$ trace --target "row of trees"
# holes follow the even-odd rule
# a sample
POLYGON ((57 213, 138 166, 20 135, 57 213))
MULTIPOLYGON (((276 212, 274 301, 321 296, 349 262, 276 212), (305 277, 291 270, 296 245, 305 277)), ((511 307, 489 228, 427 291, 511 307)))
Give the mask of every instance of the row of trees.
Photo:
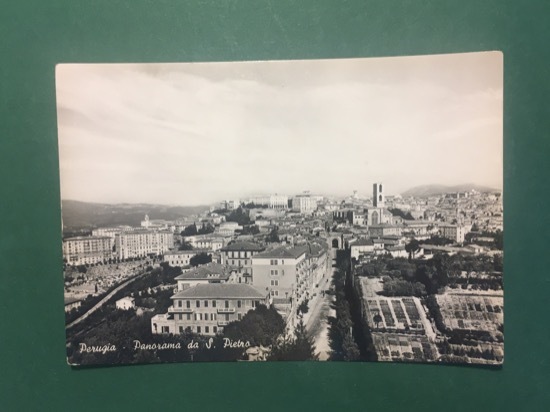
POLYGON ((215 229, 210 223, 203 223, 201 227, 197 229, 197 225, 194 223, 184 228, 186 229, 181 232, 181 236, 191 236, 205 234, 213 233, 215 229))
POLYGON ((330 360, 340 360, 349 361, 358 360, 360 356, 359 348, 353 337, 353 323, 350 309, 350 305, 346 297, 345 291, 346 275, 345 268, 341 267, 334 272, 333 282, 335 289, 335 299, 333 308, 335 309, 336 317, 329 317, 329 338, 331 351, 330 360))
POLYGON ((460 278, 462 272, 490 273, 502 271, 502 255, 489 256, 485 255, 464 256, 459 254, 451 256, 444 253, 436 253, 432 259, 428 260, 413 259, 409 261, 404 258, 394 258, 383 256, 355 268, 355 273, 360 276, 385 276, 384 294, 391 296, 422 296, 426 294, 435 294, 446 286, 460 284, 475 284, 481 287, 485 284, 490 288, 502 287, 502 279, 499 275, 486 279, 474 278, 460 278), (424 289, 419 285, 423 285, 424 289))

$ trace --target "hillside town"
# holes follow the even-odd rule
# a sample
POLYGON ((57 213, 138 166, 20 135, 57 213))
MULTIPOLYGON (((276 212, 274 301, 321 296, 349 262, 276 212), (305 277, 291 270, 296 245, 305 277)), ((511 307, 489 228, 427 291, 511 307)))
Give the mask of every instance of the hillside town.
MULTIPOLYGON (((86 234, 63 238, 66 326, 72 337, 81 333, 84 327, 93 329, 93 312, 102 313, 109 304, 114 305, 109 315, 147 319, 151 340, 190 334, 204 338, 220 336, 262 306, 274 310, 285 324, 279 339, 305 332, 317 359, 500 364, 503 360, 503 301, 502 268, 503 208, 501 192, 472 190, 421 196, 387 195, 384 183, 372 183, 372 195, 361 197, 356 190, 344 199, 305 192, 294 195, 277 194, 225 200, 200 213, 169 221, 145 215, 139 227, 126 225, 93 228, 86 234)), ((241 355, 245 359, 266 359, 272 349, 258 344, 241 355)))

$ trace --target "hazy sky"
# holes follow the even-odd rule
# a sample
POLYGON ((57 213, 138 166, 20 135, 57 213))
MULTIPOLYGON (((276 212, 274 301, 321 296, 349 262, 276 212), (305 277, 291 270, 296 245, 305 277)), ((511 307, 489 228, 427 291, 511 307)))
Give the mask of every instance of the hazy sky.
POLYGON ((225 199, 265 193, 297 194, 307 189, 314 193, 344 195, 356 190, 362 195, 370 195, 373 182, 384 181, 388 192, 396 194, 418 185, 474 183, 502 188, 502 96, 503 74, 502 55, 497 52, 430 56, 365 59, 216 63, 156 64, 58 64, 56 72, 61 183, 62 198, 106 203, 135 202, 190 205, 211 203, 225 199))

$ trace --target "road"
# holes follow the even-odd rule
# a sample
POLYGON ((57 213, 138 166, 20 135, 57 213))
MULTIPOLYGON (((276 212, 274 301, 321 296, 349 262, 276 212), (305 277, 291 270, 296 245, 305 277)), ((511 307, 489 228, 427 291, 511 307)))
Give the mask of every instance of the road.
POLYGON ((140 277, 150 272, 146 272, 135 276, 129 279, 122 283, 114 289, 103 298, 94 306, 89 310, 78 318, 66 326, 66 329, 69 329, 81 322, 106 303, 110 299, 120 290, 131 282, 140 277))
POLYGON ((328 360, 331 350, 329 344, 328 332, 329 330, 328 317, 335 316, 335 312, 331 305, 334 299, 333 295, 327 294, 323 295, 321 291, 329 289, 335 269, 332 266, 333 249, 329 249, 328 254, 329 260, 327 269, 325 275, 319 283, 319 288, 315 289, 317 295, 314 299, 310 308, 304 319, 309 336, 313 338, 316 352, 319 356, 319 360, 328 360))

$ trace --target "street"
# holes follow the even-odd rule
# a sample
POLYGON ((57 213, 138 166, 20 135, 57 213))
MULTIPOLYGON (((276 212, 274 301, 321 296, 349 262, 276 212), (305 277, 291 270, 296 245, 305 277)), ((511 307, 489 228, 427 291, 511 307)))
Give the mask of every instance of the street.
POLYGON ((325 274, 319 283, 319 287, 314 289, 314 293, 318 294, 311 300, 308 313, 304 316, 304 320, 309 336, 313 338, 316 353, 319 355, 319 360, 328 360, 331 350, 329 344, 329 340, 328 336, 329 328, 328 320, 329 316, 335 316, 335 312, 331 305, 334 299, 334 295, 330 294, 323 294, 323 291, 330 289, 335 268, 332 267, 333 248, 329 248, 328 253, 328 257, 327 268, 325 274))

